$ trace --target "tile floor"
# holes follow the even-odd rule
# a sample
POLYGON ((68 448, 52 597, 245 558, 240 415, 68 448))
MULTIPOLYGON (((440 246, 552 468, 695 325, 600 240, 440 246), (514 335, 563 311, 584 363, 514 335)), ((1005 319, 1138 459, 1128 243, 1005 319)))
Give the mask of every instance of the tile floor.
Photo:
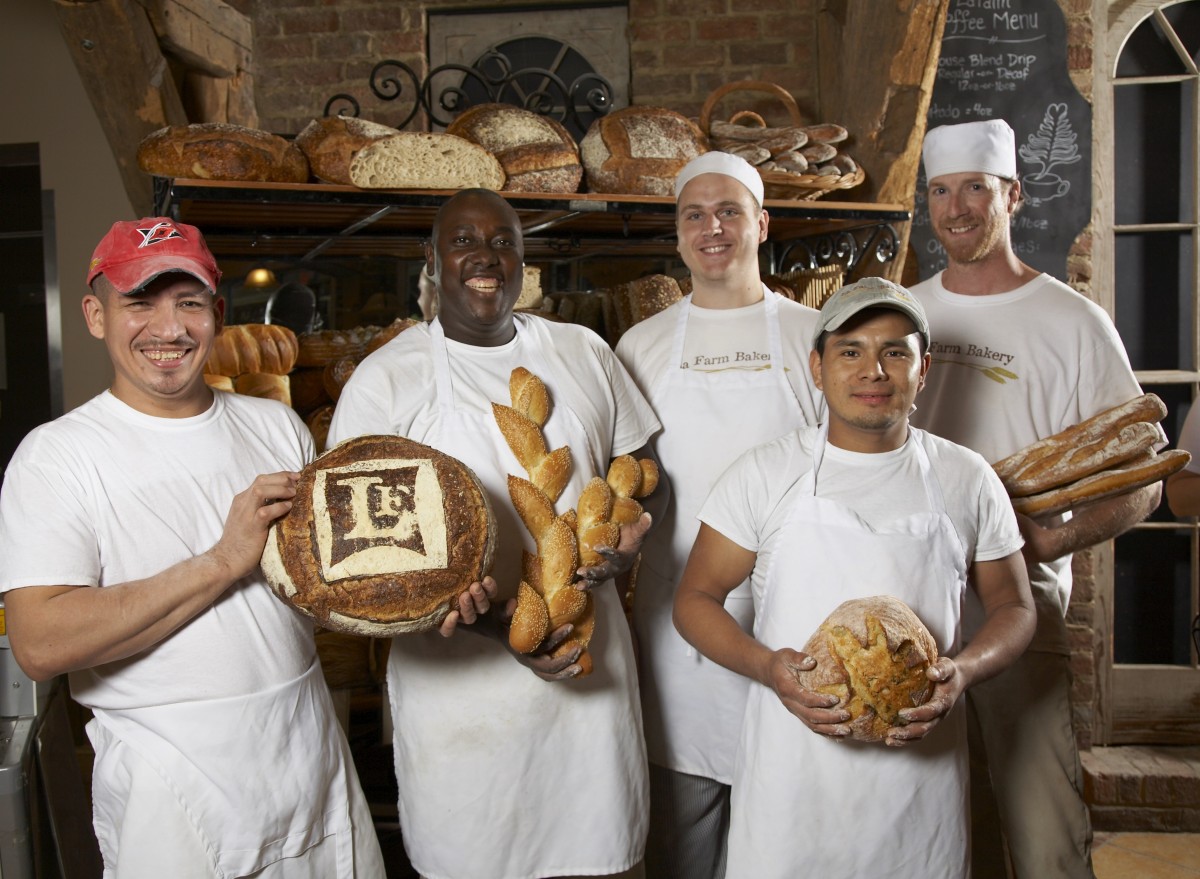
POLYGON ((1093 848, 1093 865, 1097 879, 1200 879, 1200 833, 1104 833, 1096 832, 1093 848))

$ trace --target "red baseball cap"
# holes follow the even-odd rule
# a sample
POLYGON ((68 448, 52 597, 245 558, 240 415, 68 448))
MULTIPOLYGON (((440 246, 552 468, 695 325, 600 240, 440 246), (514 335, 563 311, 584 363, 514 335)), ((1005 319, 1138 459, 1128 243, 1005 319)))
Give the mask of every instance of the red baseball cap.
POLYGON ((187 272, 204 283, 214 293, 222 275, 198 228, 163 217, 116 222, 95 248, 85 281, 90 285, 97 275, 102 274, 123 294, 133 293, 161 274, 174 271, 187 272))

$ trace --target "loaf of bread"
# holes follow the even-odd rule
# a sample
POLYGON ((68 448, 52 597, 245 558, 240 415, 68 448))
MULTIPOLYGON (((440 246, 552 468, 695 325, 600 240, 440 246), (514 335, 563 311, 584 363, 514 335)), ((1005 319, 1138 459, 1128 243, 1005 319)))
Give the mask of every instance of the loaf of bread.
POLYGON ((234 392, 235 389, 232 377, 208 373, 204 373, 204 379, 206 384, 215 390, 234 392))
POLYGON ((344 441, 302 469, 291 511, 272 526, 260 565, 274 592, 285 602, 316 619, 325 628, 350 634, 384 637, 436 628, 457 603, 460 594, 490 570, 495 542, 495 526, 486 495, 473 472, 458 460, 403 437, 368 435, 344 441))
POLYGON ((350 163, 350 179, 354 186, 370 189, 405 189, 454 190, 478 187, 500 191, 505 184, 505 174, 498 160, 483 147, 455 135, 420 132, 401 132, 373 142, 358 151, 350 163))
POLYGON ((1011 499, 1016 512, 1033 517, 1054 515, 1078 506, 1127 493, 1162 480, 1187 466, 1191 459, 1190 453, 1179 448, 1157 454, 1150 450, 1133 459, 1116 466, 1039 494, 1011 499))
POLYGON ((333 116, 313 119, 296 137, 295 142, 307 159, 312 175, 329 184, 351 185, 350 164, 355 155, 365 146, 377 140, 400 133, 395 128, 355 117, 333 116))
POLYGON ((323 373, 323 380, 325 389, 331 400, 336 403, 340 397, 342 389, 354 371, 359 361, 357 357, 347 356, 329 362, 325 367, 323 373))
POLYGON ((891 596, 874 596, 844 602, 829 615, 807 642, 802 651, 817 660, 815 669, 795 671, 799 684, 812 691, 839 697, 838 706, 850 711, 850 738, 868 742, 881 741, 888 729, 903 723, 899 716, 900 709, 918 707, 930 698, 934 686, 925 673, 938 659, 937 645, 927 628, 905 603, 891 596))
POLYGON ((305 419, 305 423, 313 437, 314 447, 319 455, 325 450, 327 438, 335 408, 331 402, 318 407, 311 411, 305 419))
POLYGON ((304 367, 323 367, 330 362, 345 357, 362 357, 370 335, 362 328, 353 328, 346 330, 325 330, 300 334, 298 338, 298 352, 295 366, 304 367))
POLYGON ((240 394, 275 400, 288 406, 292 406, 289 376, 263 372, 250 372, 237 376, 233 381, 235 391, 240 394))
POLYGON ((1105 443, 1127 426, 1141 422, 1157 423, 1167 415, 1167 408, 1161 399, 1153 394, 1144 394, 1111 408, 1051 436, 1040 439, 1011 455, 993 464, 993 468, 1012 495, 1013 489, 1009 486, 1028 485, 1030 480, 1049 474, 1054 481, 1048 485, 1044 480, 1035 483, 1043 489, 1073 481, 1089 474, 1064 465, 1064 458, 1068 465, 1078 449, 1092 449, 1096 443, 1105 443))
POLYGON ((165 127, 149 134, 139 144, 136 160, 140 169, 156 176, 238 181, 305 183, 309 177, 309 166, 303 152, 292 142, 269 132, 228 123, 196 123, 165 127))
POLYGON ((578 190, 583 174, 578 148, 570 133, 556 120, 513 105, 494 103, 485 103, 468 108, 447 127, 446 133, 462 137, 488 150, 500 163, 506 175, 503 190, 521 192, 573 193, 578 190))
POLYGON ((276 324, 239 324, 226 326, 215 339, 205 367, 207 373, 234 377, 247 373, 261 372, 285 375, 291 371, 296 363, 299 351, 297 335, 288 327, 276 324))
POLYGON ((658 107, 630 106, 593 120, 580 144, 580 154, 589 190, 593 192, 672 196, 675 177, 687 162, 708 151, 707 137, 694 122, 674 111, 658 107))
POLYGON ((364 356, 378 350, 405 330, 418 325, 421 321, 410 318, 397 318, 390 324, 382 328, 370 337, 365 346, 364 356))
POLYGON ((293 370, 289 375, 293 408, 302 416, 306 416, 319 407, 331 402, 331 398, 325 388, 323 367, 301 367, 293 370))

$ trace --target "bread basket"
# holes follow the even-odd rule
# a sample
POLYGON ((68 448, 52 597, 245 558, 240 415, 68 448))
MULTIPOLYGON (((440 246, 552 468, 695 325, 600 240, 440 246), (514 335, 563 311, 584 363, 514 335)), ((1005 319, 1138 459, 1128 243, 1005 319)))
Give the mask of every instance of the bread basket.
MULTIPOLYGON (((783 200, 814 200, 836 190, 849 189, 862 183, 866 176, 860 166, 852 173, 834 176, 792 173, 784 171, 758 169, 764 184, 765 198, 783 200)), ((773 83, 762 81, 736 81, 720 86, 709 95, 701 110, 698 123, 705 135, 709 135, 713 110, 721 99, 736 91, 761 91, 773 96, 783 104, 789 115, 793 126, 801 127, 805 124, 794 98, 783 88, 773 83)), ((766 123, 761 116, 751 110, 741 110, 730 116, 729 122, 755 127, 766 127, 766 123)))

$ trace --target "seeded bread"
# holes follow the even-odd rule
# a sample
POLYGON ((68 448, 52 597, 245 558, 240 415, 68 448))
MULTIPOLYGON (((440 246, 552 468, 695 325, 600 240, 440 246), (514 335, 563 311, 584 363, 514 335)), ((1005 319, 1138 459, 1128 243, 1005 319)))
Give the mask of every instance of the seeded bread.
POLYGON ((414 189, 453 190, 477 187, 498 190, 504 186, 505 174, 498 160, 484 148, 456 135, 419 132, 399 132, 394 135, 375 141, 364 147, 355 155, 350 164, 350 177, 353 185, 368 189, 414 189))
POLYGON ((400 133, 397 129, 355 117, 334 116, 314 119, 297 135, 295 142, 305 155, 313 175, 322 181, 333 184, 350 185, 350 163, 359 150, 372 142, 400 133))
POLYGON ((672 196, 675 175, 691 160, 709 150, 707 138, 695 123, 676 112, 660 107, 633 106, 615 111, 594 121, 580 144, 580 153, 589 190, 593 192, 672 196))
POLYGON ((494 103, 485 103, 468 108, 447 127, 446 133, 460 136, 485 148, 497 158, 506 173, 505 191, 571 193, 578 190, 583 174, 578 148, 570 134, 557 120, 516 106, 494 103))
POLYGON ((308 163, 302 151, 292 142, 268 132, 228 123, 197 123, 165 127, 149 134, 139 144, 136 160, 140 169, 155 176, 259 182, 304 183, 309 179, 308 163))

